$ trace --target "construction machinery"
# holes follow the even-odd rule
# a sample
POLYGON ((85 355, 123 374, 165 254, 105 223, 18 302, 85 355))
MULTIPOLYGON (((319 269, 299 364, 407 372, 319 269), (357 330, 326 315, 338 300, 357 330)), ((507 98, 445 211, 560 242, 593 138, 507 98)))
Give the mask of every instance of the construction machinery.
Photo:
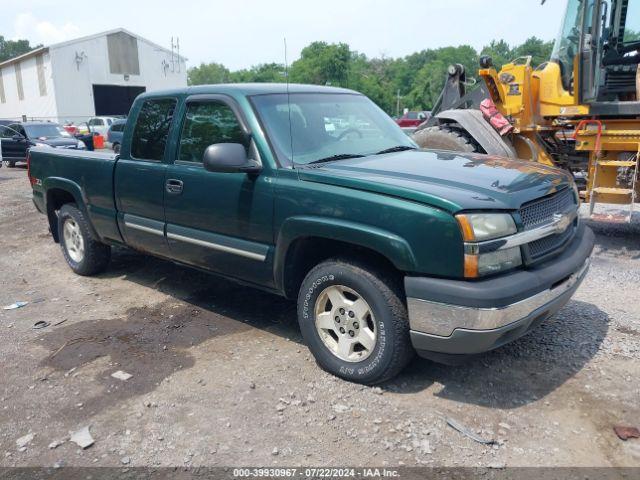
POLYGON ((449 68, 446 85, 434 108, 433 116, 414 133, 414 140, 423 147, 472 152, 526 159, 564 168, 572 172, 582 189, 581 195, 590 205, 592 215, 595 203, 611 203, 628 206, 628 215, 619 216, 617 220, 631 219, 634 202, 640 198, 639 164, 640 152, 640 0, 568 0, 563 23, 549 62, 533 68, 530 57, 519 58, 497 70, 488 56, 481 56, 478 87, 471 90, 463 65, 454 65, 449 68), (494 114, 508 122, 508 128, 495 129, 494 114))

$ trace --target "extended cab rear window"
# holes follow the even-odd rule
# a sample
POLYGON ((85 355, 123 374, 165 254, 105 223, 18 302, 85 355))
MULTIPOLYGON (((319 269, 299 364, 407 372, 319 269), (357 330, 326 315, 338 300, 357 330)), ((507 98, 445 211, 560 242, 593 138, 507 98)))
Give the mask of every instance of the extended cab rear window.
POLYGON ((164 153, 170 128, 177 102, 175 99, 152 99, 144 102, 137 118, 132 139, 131 156, 136 159, 161 161, 164 157, 164 153))

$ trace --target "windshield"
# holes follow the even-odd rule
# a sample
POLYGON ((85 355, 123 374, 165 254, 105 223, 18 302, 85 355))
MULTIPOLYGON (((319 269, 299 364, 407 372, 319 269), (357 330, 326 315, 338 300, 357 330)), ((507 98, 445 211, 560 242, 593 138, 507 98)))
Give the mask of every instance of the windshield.
POLYGON ((573 66, 575 57, 578 51, 581 34, 581 9, 583 2, 582 0, 569 0, 560 32, 555 42, 552 53, 551 60, 556 62, 560 65, 562 77, 563 85, 566 90, 571 90, 571 86, 573 73, 573 66))
POLYGON ((29 138, 47 138, 66 137, 70 137, 69 133, 57 124, 44 124, 42 125, 25 125, 25 130, 29 138))
POLYGON ((365 156, 391 148, 398 147, 415 148, 416 146, 391 118, 365 96, 354 94, 340 94, 306 93, 304 94, 291 94, 289 100, 287 94, 273 94, 253 96, 252 100, 258 115, 272 142, 273 147, 281 163, 286 165, 305 164, 337 156, 365 156))
POLYGON ((627 5, 626 16, 625 21, 623 43, 630 43, 640 41, 640 0, 630 0, 627 5))

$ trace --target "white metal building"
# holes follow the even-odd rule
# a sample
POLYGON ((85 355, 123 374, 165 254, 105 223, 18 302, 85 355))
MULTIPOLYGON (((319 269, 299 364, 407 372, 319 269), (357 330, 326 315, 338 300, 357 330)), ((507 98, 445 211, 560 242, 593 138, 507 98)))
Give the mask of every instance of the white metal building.
POLYGON ((122 28, 40 48, 20 56, 0 63, 0 119, 26 119, 48 120, 64 123, 69 121, 80 123, 95 115, 126 115, 135 97, 141 92, 187 86, 186 59, 122 28))

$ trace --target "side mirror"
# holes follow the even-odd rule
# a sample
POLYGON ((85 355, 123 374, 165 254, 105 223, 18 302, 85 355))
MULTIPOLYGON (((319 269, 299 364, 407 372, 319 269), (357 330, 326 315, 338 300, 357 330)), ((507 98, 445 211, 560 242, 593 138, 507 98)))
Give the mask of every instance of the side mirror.
POLYGON ((15 134, 12 136, 12 140, 17 141, 21 141, 25 140, 25 137, 19 134, 15 134))
POLYGON ((237 143, 219 143, 208 146, 203 155, 203 164, 205 169, 210 172, 227 173, 239 173, 256 174, 260 172, 262 168, 259 162, 248 158, 246 149, 244 145, 237 143))

